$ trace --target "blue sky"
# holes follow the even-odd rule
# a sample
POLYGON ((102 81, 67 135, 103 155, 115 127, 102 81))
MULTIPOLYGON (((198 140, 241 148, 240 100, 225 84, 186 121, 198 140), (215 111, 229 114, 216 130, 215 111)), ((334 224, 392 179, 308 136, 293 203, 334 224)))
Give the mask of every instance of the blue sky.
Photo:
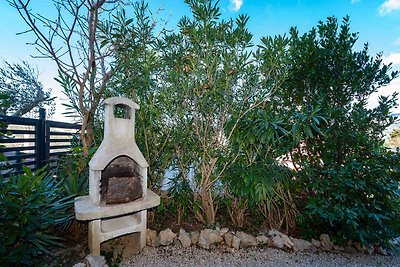
MULTIPOLYGON (((400 69, 400 0, 284 0, 221 0, 219 4, 223 18, 234 18, 243 13, 250 15, 248 27, 254 35, 253 43, 258 45, 260 37, 287 33, 290 27, 296 26, 302 34, 317 25, 318 20, 324 20, 329 16, 335 16, 340 19, 348 14, 351 19, 351 30, 359 33, 359 41, 356 47, 359 50, 366 41, 370 44, 370 55, 383 52, 385 63, 392 62, 394 69, 400 69)), ((34 48, 25 43, 34 41, 34 37, 30 34, 16 35, 17 32, 21 32, 27 29, 16 11, 4 0, 0 0, 1 19, 0 28, 0 58, 12 62, 18 62, 25 60, 38 67, 41 79, 46 88, 52 88, 55 95, 59 97, 55 119, 63 119, 60 114, 62 110, 60 104, 64 100, 59 87, 53 79, 57 72, 55 65, 49 60, 31 58, 31 55, 37 55, 34 48)), ((162 8, 159 16, 168 20, 169 27, 173 28, 179 18, 185 15, 189 15, 189 10, 183 0, 149 0, 152 11, 162 8)), ((50 0, 30 0, 33 10, 45 15, 54 14, 54 9, 50 0)), ((396 79, 392 84, 380 90, 379 94, 388 94, 394 91, 400 91, 400 79, 396 79)), ((371 99, 371 105, 376 104, 376 94, 371 99)))

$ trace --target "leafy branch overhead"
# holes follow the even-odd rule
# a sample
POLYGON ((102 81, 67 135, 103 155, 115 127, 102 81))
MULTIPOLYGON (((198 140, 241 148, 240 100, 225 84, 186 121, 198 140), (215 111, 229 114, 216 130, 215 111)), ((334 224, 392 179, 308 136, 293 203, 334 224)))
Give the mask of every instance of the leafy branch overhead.
POLYGON ((35 12, 30 6, 30 1, 18 0, 9 0, 10 5, 16 9, 28 28, 28 32, 32 32, 37 38, 32 44, 38 52, 37 58, 48 58, 54 61, 59 71, 59 81, 70 81, 62 84, 65 90, 76 90, 77 94, 67 94, 71 102, 75 105, 82 116, 81 121, 82 125, 81 138, 85 154, 89 153, 88 148, 93 145, 94 141, 93 127, 95 114, 101 100, 108 81, 114 72, 111 55, 113 51, 101 47, 98 34, 98 26, 101 19, 111 13, 119 5, 118 1, 97 0, 61 1, 52 1, 57 14, 55 18, 49 18, 35 12))
POLYGON ((1 100, 0 114, 19 117, 24 115, 37 108, 48 104, 52 110, 54 107, 54 102, 55 97, 50 96, 51 91, 44 89, 42 84, 38 79, 38 72, 26 62, 11 64, 6 61, 4 67, 0 68, 0 94, 4 96, 1 100))

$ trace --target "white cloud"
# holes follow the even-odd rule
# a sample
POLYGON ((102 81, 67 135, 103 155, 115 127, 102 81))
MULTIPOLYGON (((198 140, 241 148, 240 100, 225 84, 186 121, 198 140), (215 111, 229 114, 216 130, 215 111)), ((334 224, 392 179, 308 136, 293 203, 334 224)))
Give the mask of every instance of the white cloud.
MULTIPOLYGON (((368 108, 373 108, 377 106, 379 102, 379 97, 380 95, 387 96, 391 95, 395 92, 396 92, 400 93, 400 78, 397 78, 393 80, 392 81, 389 85, 385 86, 379 88, 377 92, 373 93, 370 97, 368 101, 368 108)), ((400 106, 391 111, 391 112, 396 113, 400 113, 400 106)))
MULTIPOLYGON (((380 87, 377 92, 373 93, 370 97, 368 101, 368 106, 369 108, 373 108, 377 106, 379 102, 378 100, 380 95, 387 96, 391 95, 395 92, 396 92, 400 93, 400 77, 397 77, 388 84, 388 85, 380 87)), ((392 63, 393 70, 399 70, 400 62, 400 52, 396 53, 392 53, 387 56, 383 56, 383 63, 386 64, 392 63)), ((400 113, 400 106, 398 106, 398 107, 391 111, 392 112, 396 113, 400 113)))
POLYGON ((400 10, 400 0, 385 0, 383 4, 380 6, 378 10, 380 15, 384 16, 391 12, 396 10, 400 10))
POLYGON ((354 4, 361 1, 362 0, 351 0, 351 4, 354 4))
POLYGON ((230 2, 229 9, 236 12, 239 11, 239 10, 243 4, 243 0, 230 0, 230 2))
POLYGON ((400 53, 393 53, 386 57, 383 57, 383 63, 386 64, 392 63, 393 66, 398 65, 400 65, 400 53))

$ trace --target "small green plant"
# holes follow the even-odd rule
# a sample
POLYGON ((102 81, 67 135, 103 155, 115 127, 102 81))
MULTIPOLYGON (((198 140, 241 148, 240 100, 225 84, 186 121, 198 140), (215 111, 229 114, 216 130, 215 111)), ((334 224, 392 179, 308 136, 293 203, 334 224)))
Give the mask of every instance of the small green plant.
POLYGON ((7 179, 0 176, 0 204, 1 208, 0 215, 0 253, 1 263, 8 266, 13 264, 20 265, 32 265, 39 254, 48 253, 51 246, 62 246, 61 242, 62 238, 55 236, 50 233, 54 226, 63 224, 71 216, 66 210, 72 205, 72 200, 68 197, 64 197, 64 192, 61 183, 56 181, 51 177, 46 175, 46 171, 45 167, 35 172, 31 172, 29 168, 23 167, 24 173, 7 179))
POLYGON ((89 172, 88 168, 88 164, 90 160, 96 151, 97 147, 93 147, 89 149, 89 155, 85 155, 82 148, 79 144, 76 144, 76 139, 74 143, 73 141, 73 146, 69 153, 62 157, 58 165, 57 175, 63 183, 67 195, 76 197, 77 196, 86 195, 88 192, 88 176, 89 172))
POLYGON ((112 251, 101 251, 101 255, 105 257, 107 265, 110 267, 119 267, 122 261, 122 254, 118 254, 118 256, 116 257, 114 257, 114 252, 112 251))
POLYGON ((171 197, 170 203, 170 207, 176 212, 177 216, 177 224, 180 225, 181 219, 187 215, 188 210, 191 205, 193 196, 193 191, 190 186, 189 181, 185 179, 183 179, 179 176, 178 176, 171 179, 169 183, 168 182, 169 187, 167 191, 169 196, 171 197))
MULTIPOLYGON (((234 200, 246 200, 252 205, 258 208, 259 212, 265 217, 266 221, 270 228, 274 228, 280 230, 282 227, 287 232, 295 227, 295 222, 297 211, 291 196, 290 187, 293 184, 291 171, 286 167, 273 160, 268 160, 260 162, 255 162, 250 165, 244 165, 236 164, 228 170, 229 177, 226 177, 227 186, 232 195, 235 196, 234 200)), ((232 214, 240 214, 238 208, 241 206, 231 205, 236 211, 230 211, 232 219, 232 214)), ((231 220, 235 223, 234 219, 231 220)))

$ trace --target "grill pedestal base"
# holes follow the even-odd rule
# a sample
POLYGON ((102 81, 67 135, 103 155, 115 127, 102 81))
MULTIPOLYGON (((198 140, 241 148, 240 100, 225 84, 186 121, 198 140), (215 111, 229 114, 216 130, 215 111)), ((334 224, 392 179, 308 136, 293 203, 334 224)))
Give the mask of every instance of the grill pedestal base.
POLYGON ((160 202, 160 197, 150 190, 147 190, 147 195, 141 199, 129 203, 110 205, 97 205, 92 203, 89 196, 79 197, 75 199, 75 215, 78 220, 89 220, 89 236, 88 240, 89 244, 89 248, 92 255, 100 255, 100 244, 105 241, 124 235, 132 233, 139 233, 140 235, 138 242, 140 242, 140 249, 144 248, 146 244, 147 213, 147 209, 157 206, 160 202))

